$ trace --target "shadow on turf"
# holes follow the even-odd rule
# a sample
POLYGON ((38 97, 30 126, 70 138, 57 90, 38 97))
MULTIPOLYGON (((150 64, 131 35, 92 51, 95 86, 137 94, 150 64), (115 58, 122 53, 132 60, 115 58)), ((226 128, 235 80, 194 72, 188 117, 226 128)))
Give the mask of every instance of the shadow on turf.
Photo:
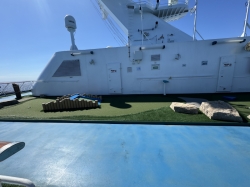
POLYGON ((112 102, 111 101, 110 106, 117 108, 123 109, 127 109, 133 107, 131 105, 124 102, 112 102))

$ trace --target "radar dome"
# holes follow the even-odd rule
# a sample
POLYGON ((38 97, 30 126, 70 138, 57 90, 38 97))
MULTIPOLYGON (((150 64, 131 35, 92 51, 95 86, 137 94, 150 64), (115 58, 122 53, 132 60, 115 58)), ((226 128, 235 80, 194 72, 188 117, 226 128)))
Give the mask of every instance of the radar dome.
POLYGON ((66 15, 65 18, 65 27, 68 29, 76 29, 77 27, 76 26, 76 22, 73 16, 69 15, 66 15))

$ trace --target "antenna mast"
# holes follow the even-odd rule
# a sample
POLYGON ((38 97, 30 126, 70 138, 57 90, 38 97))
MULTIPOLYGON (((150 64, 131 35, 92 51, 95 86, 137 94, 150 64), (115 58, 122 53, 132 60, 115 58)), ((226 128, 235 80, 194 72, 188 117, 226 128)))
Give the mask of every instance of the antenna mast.
POLYGON ((196 40, 196 27, 197 13, 197 8, 198 0, 195 0, 195 5, 193 9, 193 10, 195 14, 194 22, 193 35, 193 40, 196 40))
MULTIPOLYGON (((195 5, 190 11, 191 13, 195 13, 194 23, 193 34, 193 41, 197 40, 196 39, 196 33, 200 36, 203 41, 204 39, 200 34, 196 28, 197 14, 197 12, 198 0, 195 0, 195 5)), ((188 0, 186 0, 186 3, 188 3, 188 0)))
POLYGON ((72 44, 70 50, 78 50, 77 46, 75 44, 74 33, 77 27, 76 28, 76 23, 74 17, 70 15, 66 15, 65 18, 65 26, 70 33, 71 37, 71 42, 72 44))
POLYGON ((246 35, 246 27, 250 28, 249 23, 248 25, 248 20, 249 8, 250 0, 248 0, 246 3, 247 8, 246 13, 246 15, 244 25, 243 32, 241 36, 241 37, 245 37, 246 35))

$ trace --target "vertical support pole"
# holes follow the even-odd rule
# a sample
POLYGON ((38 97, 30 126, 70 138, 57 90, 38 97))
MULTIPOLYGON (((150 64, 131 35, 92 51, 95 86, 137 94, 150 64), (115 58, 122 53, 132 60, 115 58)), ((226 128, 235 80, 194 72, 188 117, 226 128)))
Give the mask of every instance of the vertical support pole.
POLYGON ((246 35, 246 28, 248 23, 248 19, 249 9, 250 0, 248 0, 247 3, 247 7, 245 20, 244 25, 243 32, 241 36, 241 37, 245 37, 246 35))
POLYGON ((165 91, 166 83, 164 83, 164 97, 166 94, 166 89, 165 91))
POLYGON ((140 45, 143 45, 144 32, 143 29, 143 11, 140 3, 140 7, 141 19, 141 30, 142 34, 141 32, 142 36, 142 44, 140 45))
POLYGON ((16 96, 16 99, 21 99, 22 97, 21 98, 21 93, 20 88, 18 84, 12 83, 13 88, 16 96))
POLYGON ((160 2, 160 0, 156 0, 156 5, 155 10, 157 10, 159 6, 160 2))
POLYGON ((166 83, 170 82, 166 80, 163 80, 164 87, 163 85, 164 93, 163 91, 165 97, 166 93, 166 83))
POLYGON ((71 30, 67 29, 70 31, 71 39, 71 41, 72 45, 70 50, 78 50, 75 44, 74 31, 75 30, 71 30))
POLYGON ((193 35, 193 41, 197 40, 196 39, 196 26, 197 14, 197 10, 198 0, 195 0, 195 8, 194 6, 195 12, 194 10, 195 15, 194 22, 193 35))

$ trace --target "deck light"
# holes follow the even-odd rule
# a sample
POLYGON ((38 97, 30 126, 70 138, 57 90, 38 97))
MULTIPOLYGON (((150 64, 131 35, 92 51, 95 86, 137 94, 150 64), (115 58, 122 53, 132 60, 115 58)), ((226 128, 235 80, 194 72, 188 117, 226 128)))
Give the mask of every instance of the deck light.
POLYGON ((159 27, 158 26, 158 21, 156 21, 155 24, 155 28, 159 27))

